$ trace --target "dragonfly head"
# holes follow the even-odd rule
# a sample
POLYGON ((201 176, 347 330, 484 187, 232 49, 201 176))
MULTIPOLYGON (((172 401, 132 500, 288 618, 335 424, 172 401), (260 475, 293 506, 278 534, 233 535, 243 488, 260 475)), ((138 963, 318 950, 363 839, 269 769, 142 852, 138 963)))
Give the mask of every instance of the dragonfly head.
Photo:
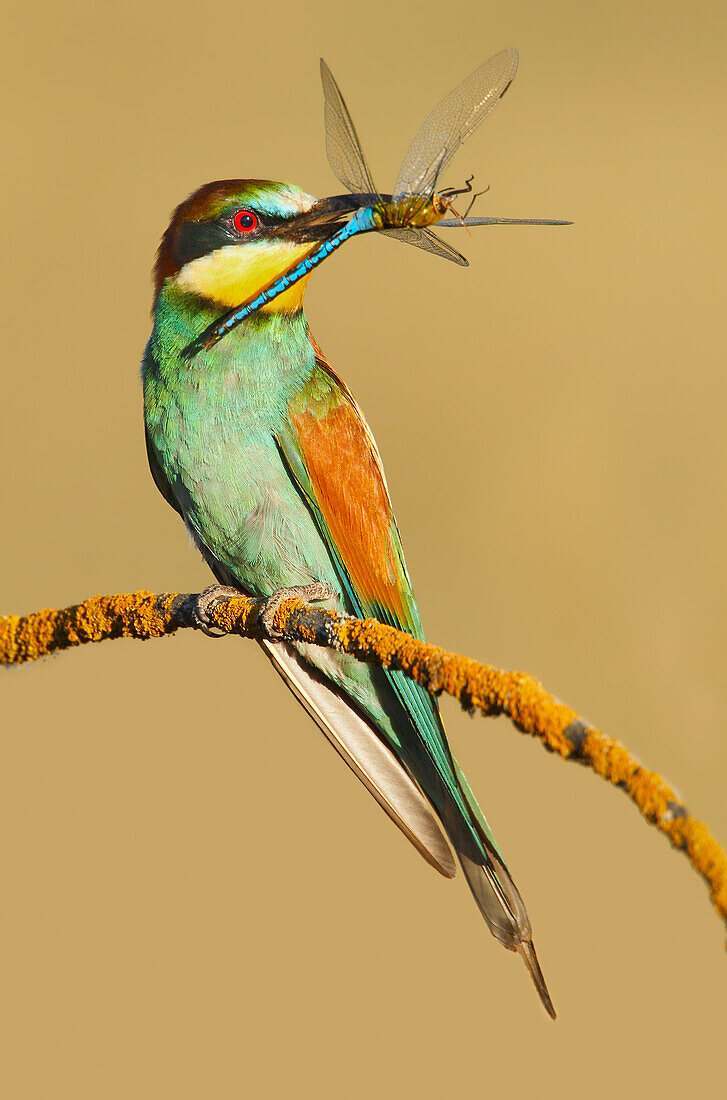
POLYGON ((396 197, 382 206, 383 219, 387 228, 425 229, 437 224, 451 212, 456 218, 461 220, 460 216, 454 208, 454 202, 459 195, 473 194, 464 216, 468 213, 477 197, 485 191, 473 193, 472 182, 475 176, 470 176, 463 187, 458 189, 451 188, 425 195, 412 194, 396 197))
POLYGON ((472 175, 466 179, 463 187, 457 189, 449 188, 436 193, 432 197, 432 204, 440 213, 439 224, 447 228, 460 227, 468 228, 475 226, 499 224, 516 225, 571 225, 570 221, 547 219, 519 219, 496 217, 469 217, 470 213, 477 199, 489 190, 489 185, 478 192, 474 192, 472 185, 475 176, 472 175), (455 200, 462 195, 471 195, 464 212, 460 214, 454 207, 455 200), (447 217, 448 213, 454 216, 447 217))

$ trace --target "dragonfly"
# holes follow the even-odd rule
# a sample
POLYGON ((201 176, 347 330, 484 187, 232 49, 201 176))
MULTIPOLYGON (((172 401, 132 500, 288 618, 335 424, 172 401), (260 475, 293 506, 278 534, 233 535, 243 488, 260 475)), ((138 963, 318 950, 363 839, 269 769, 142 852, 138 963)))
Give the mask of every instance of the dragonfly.
POLYGON ((187 359, 211 347, 250 316, 307 275, 350 238, 363 233, 378 232, 466 267, 469 261, 432 231, 431 226, 457 228, 490 225, 567 225, 572 223, 560 220, 457 216, 453 206, 458 196, 472 192, 471 177, 461 189, 436 189, 441 177, 461 145, 489 115, 511 85, 518 67, 518 52, 508 47, 484 62, 440 101, 427 117, 405 153, 392 194, 381 194, 374 182, 355 127, 337 83, 324 59, 320 63, 323 92, 327 159, 333 172, 350 194, 319 201, 308 213, 296 218, 296 227, 325 236, 319 247, 291 267, 252 298, 220 317, 184 350, 187 359), (339 229, 335 229, 341 217, 354 211, 339 229))

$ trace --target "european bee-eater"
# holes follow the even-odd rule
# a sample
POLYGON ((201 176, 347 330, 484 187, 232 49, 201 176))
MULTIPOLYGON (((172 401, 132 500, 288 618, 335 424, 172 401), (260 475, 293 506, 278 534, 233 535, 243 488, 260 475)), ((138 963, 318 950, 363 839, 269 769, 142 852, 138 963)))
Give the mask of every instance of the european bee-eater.
MULTIPOLYGON (((366 195, 316 200, 293 185, 257 180, 230 180, 206 184, 177 208, 161 242, 156 265, 152 332, 142 364, 149 464, 160 492, 180 515, 219 583, 258 597, 270 597, 281 589, 322 584, 334 593, 326 605, 355 616, 371 616, 422 638, 422 628, 379 455, 372 433, 349 390, 329 365, 310 332, 302 306, 307 276, 259 309, 212 346, 189 358, 183 351, 230 309, 254 296, 340 229, 343 220, 365 205, 366 195)), ((453 849, 481 913, 500 944, 522 955, 548 1013, 555 1014, 534 950, 529 917, 478 804, 448 745, 436 700, 399 672, 379 669, 318 646, 286 644, 271 638, 260 643, 268 658, 329 740, 419 852, 446 878, 455 876, 453 849)))

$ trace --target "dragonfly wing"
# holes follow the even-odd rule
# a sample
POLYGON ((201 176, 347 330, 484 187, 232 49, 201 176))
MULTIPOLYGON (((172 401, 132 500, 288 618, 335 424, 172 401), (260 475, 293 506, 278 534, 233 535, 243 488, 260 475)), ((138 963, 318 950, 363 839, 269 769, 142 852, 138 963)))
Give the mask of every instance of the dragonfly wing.
POLYGON ((511 84, 517 70, 518 54, 514 48, 508 48, 496 54, 472 73, 434 108, 421 127, 405 155, 394 190, 394 200, 414 195, 431 195, 438 178, 459 147, 491 111, 511 84))
POLYGON ((321 58, 320 63, 321 78, 324 95, 324 113, 326 137, 326 151, 329 164, 334 174, 351 193, 378 193, 365 157, 355 128, 341 93, 333 76, 325 61, 321 58))
POLYGON ((469 266, 467 259, 446 242, 427 229, 401 228, 381 231, 385 235, 422 249, 430 253, 452 261, 461 266, 469 266))
POLYGON ((467 228, 476 226, 502 224, 507 225, 572 225, 570 221, 547 219, 519 219, 496 217, 468 217, 464 218, 450 218, 438 220, 437 225, 441 227, 452 228, 463 227, 467 228))

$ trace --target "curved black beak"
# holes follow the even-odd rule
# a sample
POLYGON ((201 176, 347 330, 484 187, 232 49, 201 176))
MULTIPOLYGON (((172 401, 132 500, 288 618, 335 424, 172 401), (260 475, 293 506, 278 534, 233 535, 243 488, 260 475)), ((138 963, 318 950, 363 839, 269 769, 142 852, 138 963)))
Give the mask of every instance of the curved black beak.
POLYGON ((316 242, 323 241, 334 235, 345 221, 359 210, 373 206, 383 201, 389 201, 392 196, 383 196, 373 193, 353 193, 320 199, 308 210, 290 219, 276 231, 277 235, 300 242, 316 242))

